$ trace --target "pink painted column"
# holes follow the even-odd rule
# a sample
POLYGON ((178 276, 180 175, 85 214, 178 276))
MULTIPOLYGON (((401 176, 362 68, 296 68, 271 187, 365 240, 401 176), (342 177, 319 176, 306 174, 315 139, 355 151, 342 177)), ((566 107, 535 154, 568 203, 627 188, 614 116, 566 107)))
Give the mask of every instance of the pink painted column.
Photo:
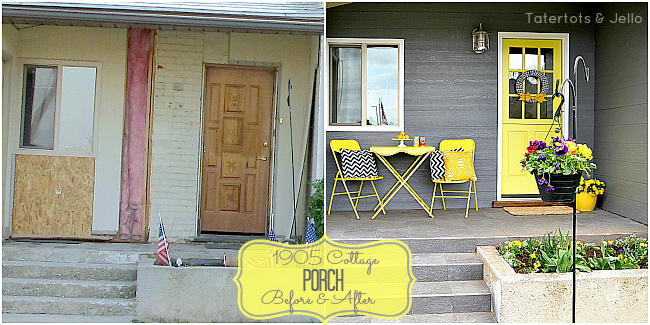
POLYGON ((144 188, 145 184, 148 131, 147 119, 149 96, 149 71, 151 63, 152 31, 148 29, 129 28, 127 34, 127 52, 126 85, 123 142, 121 193, 120 220, 118 238, 127 241, 145 241, 143 224, 145 195, 144 188))

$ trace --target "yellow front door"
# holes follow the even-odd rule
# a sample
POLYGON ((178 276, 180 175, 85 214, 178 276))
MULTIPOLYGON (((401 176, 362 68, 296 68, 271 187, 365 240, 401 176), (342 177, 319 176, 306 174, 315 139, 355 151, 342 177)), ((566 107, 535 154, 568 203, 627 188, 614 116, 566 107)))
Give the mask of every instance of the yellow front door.
POLYGON ((550 137, 559 135, 555 129, 560 127, 557 123, 551 128, 554 114, 560 102, 559 98, 551 99, 557 79, 562 80, 562 40, 504 39, 502 49, 502 92, 502 139, 501 190, 502 196, 521 196, 539 193, 533 176, 523 171, 520 162, 523 157, 529 142, 533 140, 550 140, 550 137), (522 92, 528 100, 522 100, 522 92))

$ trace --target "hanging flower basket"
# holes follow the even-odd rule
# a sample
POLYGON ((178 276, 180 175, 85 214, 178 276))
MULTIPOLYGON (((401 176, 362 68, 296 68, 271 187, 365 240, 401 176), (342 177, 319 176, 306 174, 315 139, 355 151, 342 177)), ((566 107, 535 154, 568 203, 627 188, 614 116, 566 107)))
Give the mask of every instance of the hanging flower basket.
POLYGON ((548 144, 543 141, 531 141, 521 162, 523 170, 529 172, 535 176, 541 197, 544 202, 559 203, 569 203, 574 201, 574 194, 577 188, 580 183, 580 179, 583 171, 588 173, 592 169, 597 166, 589 160, 593 159, 592 150, 583 144, 577 144, 574 140, 568 139, 565 140, 558 137, 553 137, 552 141, 548 144))
POLYGON ((545 174, 547 175, 534 174, 538 185, 538 189, 541 197, 544 202, 555 203, 570 203, 574 201, 574 194, 579 184, 581 176, 581 173, 565 175, 561 174, 545 174))

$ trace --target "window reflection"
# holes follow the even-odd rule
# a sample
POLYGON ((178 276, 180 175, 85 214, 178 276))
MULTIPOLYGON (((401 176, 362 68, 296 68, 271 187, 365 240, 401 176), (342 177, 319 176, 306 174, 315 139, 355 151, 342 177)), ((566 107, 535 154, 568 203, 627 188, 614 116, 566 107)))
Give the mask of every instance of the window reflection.
POLYGON ((54 120, 56 104, 56 93, 57 71, 57 67, 47 67, 25 66, 24 85, 24 99, 22 117, 22 132, 21 147, 28 148, 49 149, 53 149, 54 135, 54 120))
POLYGON ((95 98, 96 68, 78 67, 63 67, 61 98, 61 106, 59 136, 59 150, 80 151, 88 153, 92 152, 93 146, 93 137, 95 98))
POLYGON ((366 54, 367 62, 367 109, 366 113, 367 117, 367 125, 398 125, 398 104, 399 76, 398 46, 368 46, 366 54))
POLYGON ((331 112, 331 123, 340 124, 350 124, 361 125, 361 119, 361 48, 357 47, 331 47, 331 101, 332 105, 331 112))

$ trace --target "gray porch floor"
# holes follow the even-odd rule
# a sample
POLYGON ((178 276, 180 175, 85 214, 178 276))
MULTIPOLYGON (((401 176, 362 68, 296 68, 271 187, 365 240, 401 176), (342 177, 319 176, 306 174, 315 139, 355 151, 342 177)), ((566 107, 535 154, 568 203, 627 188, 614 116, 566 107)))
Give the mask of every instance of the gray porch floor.
MULTIPOLYGON (((423 210, 389 210, 386 215, 378 215, 375 220, 370 220, 372 213, 368 211, 359 212, 360 220, 356 220, 352 211, 346 212, 334 212, 326 218, 326 232, 329 238, 335 240, 402 239, 451 238, 535 237, 561 229, 564 234, 572 229, 572 215, 550 215, 514 216, 500 208, 480 208, 478 212, 470 208, 468 219, 464 218, 464 209, 433 210, 435 218, 430 218, 423 210)), ((594 212, 582 212, 577 215, 577 235, 601 235, 606 236, 634 234, 647 236, 648 226, 635 221, 597 208, 594 212)))

